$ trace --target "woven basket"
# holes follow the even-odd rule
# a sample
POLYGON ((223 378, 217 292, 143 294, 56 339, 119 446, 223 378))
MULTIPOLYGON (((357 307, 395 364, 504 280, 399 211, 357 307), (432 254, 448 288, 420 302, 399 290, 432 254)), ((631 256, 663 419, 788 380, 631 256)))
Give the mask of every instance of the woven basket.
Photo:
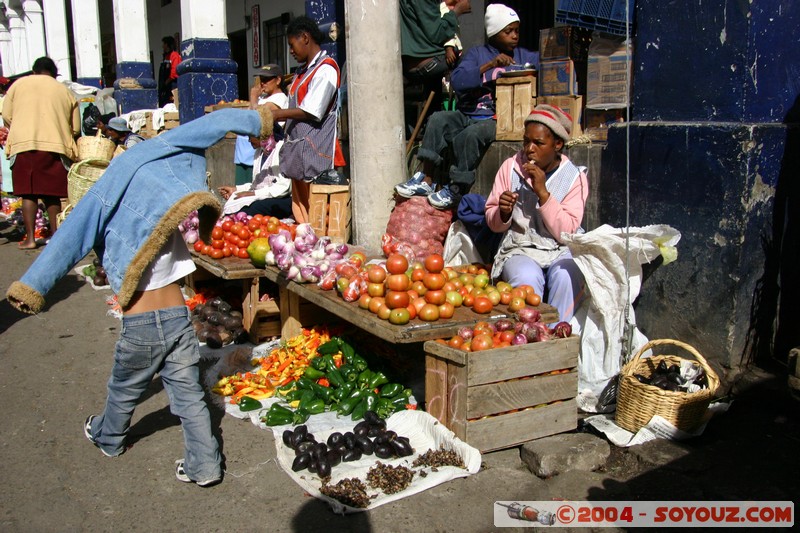
POLYGON ((121 144, 117 146, 116 146, 113 156, 114 158, 120 155, 125 152, 126 148, 122 145, 121 144))
POLYGON ((659 415, 681 430, 689 431, 700 425, 710 402, 719 386, 719 378, 700 353, 691 346, 680 341, 669 339, 661 339, 648 342, 637 352, 633 359, 624 366, 620 374, 616 414, 616 423, 624 429, 635 432, 648 423, 654 415, 659 415), (662 345, 673 345, 679 347, 693 355, 699 365, 706 373, 709 387, 693 393, 678 391, 667 391, 655 386, 641 383, 633 375, 640 374, 649 378, 654 374, 656 368, 661 361, 666 361, 667 365, 681 364, 682 358, 674 355, 659 355, 647 358, 641 358, 642 354, 653 347, 662 345))
POLYGON ((79 160, 92 159, 101 159, 107 162, 112 159, 116 146, 112 140, 102 137, 99 127, 96 136, 84 136, 79 138, 77 142, 79 160))
POLYGON ((80 200, 93 184, 101 177, 109 163, 106 159, 86 159, 73 164, 70 169, 68 175, 68 191, 69 205, 76 206, 80 200))

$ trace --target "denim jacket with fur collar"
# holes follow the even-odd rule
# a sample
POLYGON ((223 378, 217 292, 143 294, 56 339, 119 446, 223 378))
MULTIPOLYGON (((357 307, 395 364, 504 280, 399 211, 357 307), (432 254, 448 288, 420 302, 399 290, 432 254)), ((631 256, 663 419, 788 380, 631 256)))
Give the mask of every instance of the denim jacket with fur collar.
POLYGON ((207 187, 205 150, 223 138, 228 131, 265 139, 272 133, 272 116, 265 107, 257 111, 230 109, 216 111, 132 147, 113 160, 99 180, 89 189, 20 280, 12 283, 7 292, 8 301, 23 312, 38 313, 44 305, 44 295, 93 248, 101 258, 111 287, 123 308, 130 302, 142 274, 180 223, 195 209, 199 210, 201 235, 206 241, 221 211, 220 203, 207 187))

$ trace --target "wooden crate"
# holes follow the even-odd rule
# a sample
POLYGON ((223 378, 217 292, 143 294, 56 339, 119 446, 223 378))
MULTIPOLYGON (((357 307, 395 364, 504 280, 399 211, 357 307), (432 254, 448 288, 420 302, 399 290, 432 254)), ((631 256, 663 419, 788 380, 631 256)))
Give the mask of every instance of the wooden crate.
POLYGON ((322 185, 312 184, 310 188, 309 211, 309 222, 318 236, 325 235, 330 236, 334 242, 346 242, 350 239, 351 219, 350 190, 348 185, 322 185))
POLYGON ((571 137, 575 138, 582 135, 581 122, 583 106, 583 97, 579 95, 575 96, 568 95, 566 96, 543 96, 538 99, 540 104, 547 104, 560 109, 569 115, 572 119, 572 128, 571 137))
MULTIPOLYGON (((281 335, 282 322, 281 317, 281 310, 276 300, 260 301, 259 278, 255 277, 244 281, 243 314, 243 326, 249 334, 251 342, 258 344, 263 342, 266 338, 281 335)), ((279 294, 279 301, 284 294, 279 294)))
POLYGON ((474 353, 461 351, 435 341, 429 341, 424 344, 426 356, 426 411, 443 423, 464 441, 482 451, 487 451, 511 447, 535 439, 575 429, 577 425, 577 407, 574 399, 577 394, 577 370, 579 346, 579 336, 474 353))
POLYGON ((496 114, 497 118, 496 133, 496 140, 515 141, 522 141, 524 133, 524 121, 530 113, 531 109, 532 99, 536 97, 536 76, 521 76, 519 77, 501 77, 496 80, 496 114))
POLYGON ((179 112, 173 112, 164 112, 164 129, 167 130, 173 129, 180 125, 179 112))

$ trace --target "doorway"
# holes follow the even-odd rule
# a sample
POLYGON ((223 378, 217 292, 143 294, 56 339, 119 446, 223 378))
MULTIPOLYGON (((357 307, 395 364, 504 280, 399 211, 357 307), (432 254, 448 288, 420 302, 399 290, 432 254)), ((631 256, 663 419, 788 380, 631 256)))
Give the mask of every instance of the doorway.
POLYGON ((247 48, 247 42, 246 29, 230 33, 228 37, 230 43, 231 53, 231 59, 237 63, 237 79, 238 89, 237 98, 244 101, 249 101, 249 89, 250 87, 248 75, 248 66, 249 56, 247 48))

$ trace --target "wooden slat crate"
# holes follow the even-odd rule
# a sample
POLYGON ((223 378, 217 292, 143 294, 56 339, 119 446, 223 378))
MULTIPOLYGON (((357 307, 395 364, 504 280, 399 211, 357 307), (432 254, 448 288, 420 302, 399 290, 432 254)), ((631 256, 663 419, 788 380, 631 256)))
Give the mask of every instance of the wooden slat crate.
POLYGON ((575 429, 577 425, 577 408, 574 399, 577 394, 577 366, 579 346, 579 336, 473 353, 455 349, 435 341, 429 341, 424 344, 426 356, 426 411, 443 423, 464 441, 482 451, 487 451, 511 447, 534 439, 575 429))
POLYGON ((524 133, 524 120, 530 114, 532 101, 537 96, 536 89, 537 84, 535 76, 520 76, 518 77, 501 77, 496 80, 496 114, 497 118, 496 133, 496 140, 515 141, 522 141, 524 133))
POLYGON ((169 130, 179 126, 180 125, 179 112, 172 111, 174 112, 164 112, 164 129, 169 130))
POLYGON ((335 242, 346 242, 350 239, 351 219, 350 192, 349 185, 322 185, 312 184, 310 188, 309 211, 309 222, 317 235, 328 235, 335 242))
POLYGON ((281 310, 276 300, 259 301, 260 294, 259 287, 259 277, 245 280, 245 284, 249 284, 249 291, 246 286, 242 305, 243 309, 243 326, 248 333, 252 342, 256 344, 263 342, 266 338, 281 335, 281 310))

